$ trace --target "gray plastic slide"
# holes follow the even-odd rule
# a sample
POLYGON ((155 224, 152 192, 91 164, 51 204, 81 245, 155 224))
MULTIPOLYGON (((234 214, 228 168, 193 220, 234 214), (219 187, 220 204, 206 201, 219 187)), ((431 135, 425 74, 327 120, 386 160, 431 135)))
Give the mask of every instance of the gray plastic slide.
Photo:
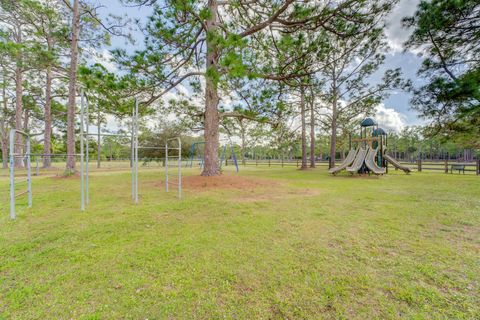
POLYGON ((351 167, 347 167, 346 170, 352 173, 356 173, 362 166, 364 162, 366 154, 367 154, 368 150, 369 149, 360 148, 351 167))
POLYGON ((395 167, 402 170, 406 173, 410 173, 411 171, 411 169, 410 168, 403 165, 402 165, 393 158, 389 156, 389 155, 385 153, 384 155, 385 159, 395 167))
POLYGON ((335 174, 351 165, 354 160, 358 150, 356 149, 351 149, 345 159, 340 165, 330 169, 328 173, 335 174))
POLYGON ((368 168, 369 169, 374 173, 377 175, 384 174, 386 173, 386 169, 378 166, 376 162, 375 161, 375 157, 378 151, 378 147, 377 149, 370 148, 367 155, 365 159, 365 163, 368 168))

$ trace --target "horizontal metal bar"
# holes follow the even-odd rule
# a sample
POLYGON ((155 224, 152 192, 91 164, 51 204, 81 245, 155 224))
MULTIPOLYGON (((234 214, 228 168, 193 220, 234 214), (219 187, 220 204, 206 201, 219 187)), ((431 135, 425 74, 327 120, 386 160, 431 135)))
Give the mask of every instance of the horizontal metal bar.
POLYGON ((22 157, 20 158, 22 158, 26 157, 30 155, 31 157, 31 154, 27 154, 29 153, 25 154, 10 154, 10 156, 12 156, 16 158, 22 157))
POLYGON ((23 135, 27 137, 29 136, 29 134, 23 131, 19 130, 16 130, 15 128, 15 133, 18 133, 23 135))
POLYGON ((82 154, 29 154, 32 156, 41 156, 48 157, 65 156, 79 156, 82 154))
MULTIPOLYGON (((131 135, 117 134, 113 134, 101 133, 100 136, 113 136, 127 138, 132 138, 132 136, 131 135)), ((90 136, 98 136, 98 133, 83 133, 83 135, 90 136)))
POLYGON ((27 191, 22 192, 18 194, 17 194, 14 196, 15 198, 28 193, 28 189, 27 191))
POLYGON ((136 147, 139 149, 152 149, 165 150, 165 147, 153 147, 141 146, 136 147))
POLYGON ((168 147, 168 150, 181 150, 181 148, 172 148, 168 147))

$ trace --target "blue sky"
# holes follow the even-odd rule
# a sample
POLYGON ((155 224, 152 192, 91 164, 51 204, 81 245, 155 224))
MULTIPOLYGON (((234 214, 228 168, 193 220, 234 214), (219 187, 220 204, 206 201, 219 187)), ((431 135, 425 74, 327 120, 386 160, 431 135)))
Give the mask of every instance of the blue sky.
MULTIPOLYGON (((409 34, 409 30, 404 29, 401 25, 401 19, 414 13, 420 0, 400 0, 396 7, 392 12, 387 20, 388 28, 386 33, 391 49, 381 70, 379 70, 379 74, 383 74, 388 69, 401 68, 404 77, 412 80, 414 84, 419 84, 416 73, 421 63, 421 57, 411 51, 404 52, 402 45, 408 38, 409 34)), ((382 104, 378 107, 376 117, 378 122, 386 129, 401 130, 404 126, 408 126, 422 124, 422 120, 418 118, 416 112, 410 109, 409 101, 411 96, 404 92, 399 91, 393 93, 390 97, 384 100, 382 104)), ((125 7, 117 0, 109 0, 102 3, 106 6, 101 13, 104 14, 126 15, 132 19, 138 19, 143 22, 149 15, 152 9, 146 7, 125 7)), ((143 45, 141 32, 134 35, 137 42, 135 46, 130 45, 126 45, 124 39, 113 39, 111 48, 124 48, 131 52, 137 47, 139 48, 143 45)))

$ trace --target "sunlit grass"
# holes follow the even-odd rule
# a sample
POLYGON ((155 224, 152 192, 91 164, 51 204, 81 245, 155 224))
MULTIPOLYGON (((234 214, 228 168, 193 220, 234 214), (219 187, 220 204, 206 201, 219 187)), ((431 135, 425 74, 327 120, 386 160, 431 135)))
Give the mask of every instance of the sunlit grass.
MULTIPOLYGON (((129 172, 96 172, 91 176, 91 203, 85 213, 80 212, 79 178, 58 179, 42 176, 33 178, 34 204, 33 209, 25 209, 25 198, 18 199, 18 220, 9 221, 6 191, 0 191, 0 318, 34 319, 59 318, 89 319, 234 318, 238 319, 269 318, 344 318, 371 319, 422 318, 471 319, 480 318, 479 272, 480 237, 480 177, 424 173, 404 174, 397 171, 383 177, 328 176, 324 169, 299 171, 294 168, 248 168, 241 170, 240 175, 272 180, 272 185, 245 190, 231 189, 185 190, 183 201, 176 200, 175 192, 165 193, 163 186, 163 170, 143 170, 140 174, 140 204, 135 207, 132 203, 129 172)), ((6 190, 9 184, 4 174, 0 179, 0 190, 6 190)), ((185 174, 198 174, 198 169, 187 169, 185 174)))

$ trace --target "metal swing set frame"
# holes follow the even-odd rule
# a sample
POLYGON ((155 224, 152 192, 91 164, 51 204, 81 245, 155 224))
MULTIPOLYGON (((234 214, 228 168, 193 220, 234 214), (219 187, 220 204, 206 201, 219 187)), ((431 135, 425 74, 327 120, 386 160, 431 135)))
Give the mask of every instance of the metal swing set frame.
MULTIPOLYGON (((131 149, 131 182, 132 186, 131 191, 132 200, 135 204, 139 203, 138 150, 143 148, 165 150, 165 177, 166 181, 165 190, 169 193, 169 185, 177 185, 178 199, 182 198, 181 141, 180 137, 176 137, 166 140, 164 147, 145 147, 139 146, 138 137, 138 114, 138 101, 135 97, 135 104, 132 110, 132 122, 130 135, 117 133, 100 133, 100 136, 112 136, 130 139, 131 149), (170 181, 169 159, 178 158, 177 166, 178 182, 170 181), (168 156, 168 150, 175 150, 179 152, 176 155, 168 156), (172 144, 177 141, 177 148, 172 144)), ((10 219, 16 220, 16 206, 15 199, 21 195, 28 194, 28 208, 32 208, 32 177, 31 156, 49 156, 45 155, 31 154, 30 143, 31 145, 31 134, 11 128, 10 133, 10 150, 9 154, 10 164, 10 219), (24 161, 26 160, 27 180, 15 181, 15 159, 20 158, 24 161), (15 146, 20 145, 14 141, 18 133, 27 141, 19 146, 25 147, 25 152, 18 154, 14 152, 15 146), (17 194, 15 192, 15 185, 27 182, 27 190, 17 194)), ((80 211, 84 211, 90 202, 89 191, 89 136, 98 136, 99 133, 89 133, 89 108, 87 96, 82 89, 81 94, 80 123, 80 154, 66 155, 68 157, 80 155, 81 196, 80 203, 80 211)))

